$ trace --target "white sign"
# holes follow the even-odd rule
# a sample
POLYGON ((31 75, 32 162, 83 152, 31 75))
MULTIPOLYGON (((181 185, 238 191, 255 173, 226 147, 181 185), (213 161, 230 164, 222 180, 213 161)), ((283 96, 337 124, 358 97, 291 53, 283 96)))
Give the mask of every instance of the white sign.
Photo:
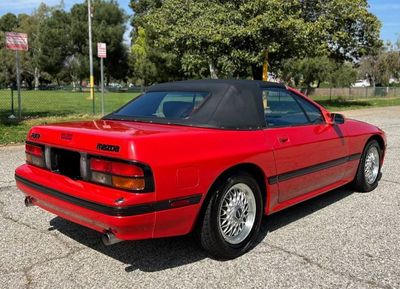
POLYGON ((107 43, 97 43, 97 47, 98 55, 99 58, 105 58, 107 57, 106 44, 107 43))
POLYGON ((6 48, 12 50, 16 50, 27 51, 28 49, 28 35, 25 33, 6 32, 5 34, 6 38, 6 48))

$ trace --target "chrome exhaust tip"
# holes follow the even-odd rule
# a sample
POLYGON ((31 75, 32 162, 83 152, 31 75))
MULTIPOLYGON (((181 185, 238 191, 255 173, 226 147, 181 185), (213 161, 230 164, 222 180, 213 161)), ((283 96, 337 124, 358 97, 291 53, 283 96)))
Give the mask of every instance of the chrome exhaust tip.
POLYGON ((110 232, 107 232, 103 234, 101 239, 102 239, 103 244, 107 246, 115 244, 120 242, 124 240, 122 240, 117 238, 114 234, 110 232))
POLYGON ((33 198, 29 196, 27 196, 26 198, 25 196, 24 203, 26 207, 29 207, 34 206, 33 202, 33 198))

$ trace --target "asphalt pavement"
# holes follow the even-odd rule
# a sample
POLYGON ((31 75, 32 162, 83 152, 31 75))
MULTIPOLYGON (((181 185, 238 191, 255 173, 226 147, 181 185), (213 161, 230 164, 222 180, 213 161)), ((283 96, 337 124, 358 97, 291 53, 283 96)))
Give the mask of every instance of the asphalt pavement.
POLYGON ((237 259, 223 262, 210 259, 198 247, 191 237, 184 237, 121 243, 107 247, 100 242, 100 234, 57 217, 36 207, 25 208, 22 193, 16 189, 14 179, 14 169, 24 162, 24 146, 0 147, 0 288, 215 288, 400 288, 400 106, 344 112, 346 116, 370 122, 377 125, 386 131, 388 139, 388 149, 381 182, 375 191, 368 193, 356 193, 347 188, 338 189, 264 219, 258 245, 251 251, 237 259))

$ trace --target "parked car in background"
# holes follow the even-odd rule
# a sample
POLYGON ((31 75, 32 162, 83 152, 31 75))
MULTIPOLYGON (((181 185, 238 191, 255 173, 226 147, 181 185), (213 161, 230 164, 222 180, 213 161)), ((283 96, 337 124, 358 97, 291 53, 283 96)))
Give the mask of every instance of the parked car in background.
POLYGON ((368 80, 358 80, 351 86, 354 87, 370 87, 370 84, 368 80))
POLYGON ((184 235, 194 231, 202 247, 214 257, 224 259, 235 258, 250 249, 259 232, 262 216, 271 214, 349 183, 358 191, 370 191, 377 188, 386 148, 385 133, 373 125, 345 118, 340 114, 332 113, 297 91, 280 83, 234 80, 200 80, 158 84, 150 87, 146 92, 116 111, 96 121, 76 122, 35 126, 29 132, 26 143, 26 163, 16 169, 15 175, 18 188, 26 195, 25 202, 27 206, 36 205, 61 217, 101 232, 105 245, 123 241, 184 235))

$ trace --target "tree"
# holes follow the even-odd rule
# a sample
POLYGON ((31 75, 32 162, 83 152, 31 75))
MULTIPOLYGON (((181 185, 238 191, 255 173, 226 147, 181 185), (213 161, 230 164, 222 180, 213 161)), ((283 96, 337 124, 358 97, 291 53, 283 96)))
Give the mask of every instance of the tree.
MULTIPOLYGON (((146 36, 146 45, 148 52, 146 59, 142 58, 141 62, 145 61, 149 64, 152 63, 156 68, 151 75, 147 75, 146 83, 162 82, 180 79, 184 78, 184 74, 182 72, 182 68, 181 57, 169 49, 166 49, 157 44, 157 39, 158 35, 152 31, 150 26, 145 24, 144 17, 156 9, 161 7, 163 0, 130 0, 130 6, 134 12, 134 13, 131 19, 131 24, 133 28, 131 33, 133 45, 135 43, 137 37, 143 37, 138 35, 138 30, 143 30, 146 36)), ((139 76, 135 69, 135 57, 131 52, 130 58, 130 64, 134 81, 141 81, 139 76)))
POLYGON ((329 82, 332 87, 348 87, 356 81, 357 75, 357 70, 354 69, 350 63, 340 63, 325 56, 323 57, 319 57, 296 59, 290 59, 284 63, 281 73, 281 77, 288 83, 294 83, 295 86, 302 86, 307 88, 305 92, 307 95, 314 84, 318 88, 322 82, 329 82))
MULTIPOLYGON (((30 15, 23 14, 18 16, 19 20, 19 23, 17 31, 29 34, 28 35, 29 50, 23 54, 23 57, 21 63, 26 76, 25 80, 32 89, 33 85, 38 90, 40 83, 41 72, 39 64, 39 60, 41 52, 40 48, 39 35, 43 32, 41 29, 43 22, 51 16, 51 11, 56 9, 48 6, 43 3, 41 3, 37 9, 30 15)), ((40 38, 43 40, 46 38, 40 38)))
POLYGON ((66 12, 61 10, 53 10, 50 17, 44 20, 40 27, 41 32, 38 37, 38 45, 37 49, 41 52, 38 58, 38 63, 41 70, 51 75, 59 82, 61 78, 57 75, 64 69, 64 63, 71 51, 71 35, 70 31, 71 21, 70 15, 66 12))
POLYGON ((350 63, 346 62, 342 64, 335 63, 332 73, 330 74, 329 81, 332 87, 349 87, 355 83, 357 79, 358 73, 356 69, 350 64, 350 63))
POLYGON ((139 84, 142 88, 147 85, 150 81, 150 79, 156 75, 157 71, 156 65, 150 59, 151 49, 148 44, 148 41, 145 29, 139 26, 137 33, 134 44, 132 45, 131 52, 132 63, 134 74, 138 80, 139 84))
POLYGON ((285 80, 289 82, 293 79, 296 85, 305 85, 307 90, 306 94, 308 93, 314 83, 317 83, 317 87, 319 87, 320 83, 325 81, 329 79, 335 66, 333 61, 326 57, 316 57, 310 58, 306 58, 298 59, 290 59, 285 63, 282 75, 285 80))
POLYGON ((261 67, 266 53, 273 72, 279 72, 285 59, 326 56, 339 61, 354 60, 377 49, 381 44, 379 37, 380 24, 376 17, 368 11, 368 4, 366 0, 329 0, 324 2, 313 0, 261 0, 257 1, 209 0, 175 0, 153 1, 133 1, 133 4, 141 3, 147 13, 140 13, 139 19, 142 26, 156 35, 155 47, 165 51, 173 51, 182 61, 181 68, 189 75, 203 77, 197 72, 209 67, 209 75, 214 73, 223 77, 248 77, 250 67, 254 78, 261 78, 261 67))
MULTIPOLYGON (((125 29, 125 23, 127 19, 125 13, 118 5, 116 1, 96 0, 92 2, 93 9, 92 28, 93 42, 94 70, 96 79, 99 79, 99 62, 97 58, 97 53, 96 42, 105 42, 107 45, 107 57, 104 61, 105 69, 105 75, 107 79, 107 83, 111 81, 111 78, 119 80, 126 79, 128 72, 128 60, 127 47, 123 44, 125 29)), ((87 7, 87 3, 83 4, 75 4, 71 10, 71 34, 73 46, 72 54, 81 64, 80 68, 75 66, 77 74, 81 80, 89 75, 89 67, 88 62, 84 60, 88 53, 88 46, 87 7)))
POLYGON ((7 32, 11 32, 14 28, 18 26, 18 20, 17 16, 11 13, 7 13, 0 18, 0 31, 7 32))
POLYGON ((129 3, 130 8, 134 11, 134 15, 132 17, 131 24, 134 28, 134 32, 138 30, 138 28, 143 26, 142 17, 147 14, 151 12, 154 9, 161 7, 163 0, 130 0, 130 5, 129 3))
POLYGON ((387 47, 380 50, 380 52, 376 55, 370 55, 362 58, 359 65, 359 74, 360 78, 367 78, 372 86, 378 85, 383 86, 389 86, 391 78, 400 78, 400 52, 395 50, 391 50, 387 47))

